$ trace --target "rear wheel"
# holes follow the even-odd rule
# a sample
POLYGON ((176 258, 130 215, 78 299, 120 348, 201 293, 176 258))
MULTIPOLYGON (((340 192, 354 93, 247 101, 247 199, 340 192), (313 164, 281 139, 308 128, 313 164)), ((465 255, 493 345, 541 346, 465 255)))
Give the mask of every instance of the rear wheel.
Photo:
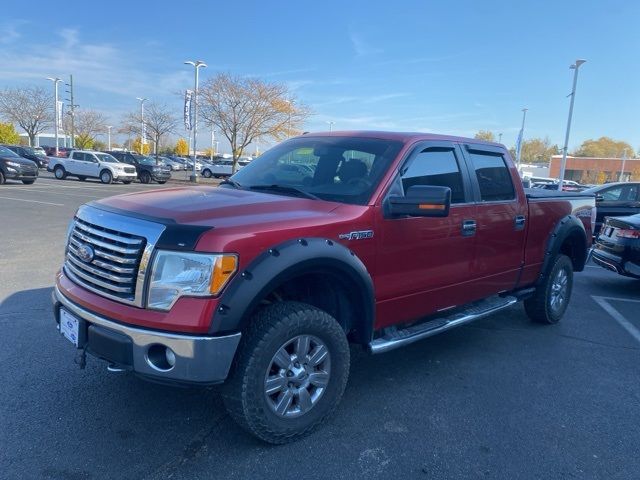
POLYGON ((308 434, 331 415, 339 403, 348 379, 350 360, 349 348, 345 333, 336 320, 325 312, 311 305, 295 302, 282 302, 265 307, 255 315, 243 336, 232 372, 223 390, 223 399, 228 410, 237 423, 252 434, 266 442, 280 444, 296 440, 308 434))
POLYGON ((54 174, 56 179, 62 180, 66 178, 67 174, 63 166, 56 166, 54 169, 54 174))
POLYGON ((103 184, 111 184, 113 180, 113 176, 109 170, 103 170, 100 174, 100 179, 103 184))
POLYGON ((36 181, 34 180, 22 180, 22 182, 23 184, 30 185, 34 183, 36 181))
POLYGON ((560 254, 555 259, 548 274, 545 279, 537 288, 534 296, 524 301, 525 310, 528 316, 535 322, 546 324, 555 324, 562 318, 568 306, 571 296, 573 281, 573 268, 571 260, 565 255, 560 254))
POLYGON ((142 171, 140 175, 140 182, 144 184, 147 184, 151 182, 151 177, 150 173, 146 171, 142 171))
POLYGON ((208 169, 206 169, 202 171, 202 176, 206 178, 211 178, 212 176, 212 172, 208 169))

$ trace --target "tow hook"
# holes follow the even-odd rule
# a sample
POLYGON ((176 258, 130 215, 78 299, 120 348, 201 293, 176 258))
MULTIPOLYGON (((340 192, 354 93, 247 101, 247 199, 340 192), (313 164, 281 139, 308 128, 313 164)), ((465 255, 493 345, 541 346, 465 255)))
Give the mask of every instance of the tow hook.
POLYGON ((79 353, 77 353, 74 359, 74 363, 78 365, 80 369, 85 369, 86 365, 86 349, 83 348, 79 353))

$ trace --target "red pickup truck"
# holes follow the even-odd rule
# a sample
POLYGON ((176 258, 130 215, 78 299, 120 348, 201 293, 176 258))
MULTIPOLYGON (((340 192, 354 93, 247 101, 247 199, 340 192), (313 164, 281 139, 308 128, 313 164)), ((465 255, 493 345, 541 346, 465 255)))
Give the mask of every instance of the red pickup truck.
POLYGON ((521 300, 530 319, 551 325, 562 318, 571 296, 573 272, 583 270, 591 242, 595 211, 593 196, 524 189, 508 152, 502 145, 470 139, 417 133, 335 132, 301 135, 277 145, 217 187, 190 186, 117 196, 82 205, 69 226, 65 262, 57 277, 53 295, 55 316, 60 332, 78 348, 77 361, 84 363, 85 351, 108 362, 110 371, 131 371, 147 379, 166 383, 208 385, 223 383, 221 390, 227 409, 243 428, 267 442, 282 443, 304 436, 329 416, 339 403, 347 381, 350 362, 349 343, 360 344, 376 355, 494 313, 521 300))

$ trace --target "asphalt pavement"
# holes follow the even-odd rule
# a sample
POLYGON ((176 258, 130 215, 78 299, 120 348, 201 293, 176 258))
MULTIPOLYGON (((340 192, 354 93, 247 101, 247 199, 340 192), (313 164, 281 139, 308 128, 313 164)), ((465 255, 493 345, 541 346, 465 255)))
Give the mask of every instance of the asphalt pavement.
POLYGON ((87 479, 300 478, 308 479, 353 478, 622 479, 640 477, 640 385, 637 367, 640 363, 640 281, 628 279, 592 265, 576 275, 572 302, 563 321, 552 327, 530 323, 520 305, 480 321, 386 354, 373 357, 353 349, 350 381, 338 412, 323 428, 298 443, 276 447, 262 444, 236 427, 223 408, 218 394, 213 390, 172 388, 148 383, 131 375, 110 374, 104 363, 90 357, 85 371, 73 363, 74 348, 56 332, 50 297, 55 272, 62 264, 66 226, 80 204, 111 195, 157 188, 171 188, 176 185, 103 185, 97 182, 59 181, 44 173, 34 185, 8 184, 0 187, 0 443, 0 479, 37 478, 75 480, 87 479))

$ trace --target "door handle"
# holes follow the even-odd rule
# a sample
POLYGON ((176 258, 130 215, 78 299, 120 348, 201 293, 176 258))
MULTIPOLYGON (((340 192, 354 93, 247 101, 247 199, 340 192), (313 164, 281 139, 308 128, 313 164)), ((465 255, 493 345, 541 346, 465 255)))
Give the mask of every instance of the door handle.
POLYGON ((477 224, 475 220, 464 220, 462 224, 462 236, 474 236, 476 232, 477 226, 477 224))
POLYGON ((516 231, 524 229, 526 221, 526 217, 523 215, 517 215, 514 219, 514 227, 516 231))

